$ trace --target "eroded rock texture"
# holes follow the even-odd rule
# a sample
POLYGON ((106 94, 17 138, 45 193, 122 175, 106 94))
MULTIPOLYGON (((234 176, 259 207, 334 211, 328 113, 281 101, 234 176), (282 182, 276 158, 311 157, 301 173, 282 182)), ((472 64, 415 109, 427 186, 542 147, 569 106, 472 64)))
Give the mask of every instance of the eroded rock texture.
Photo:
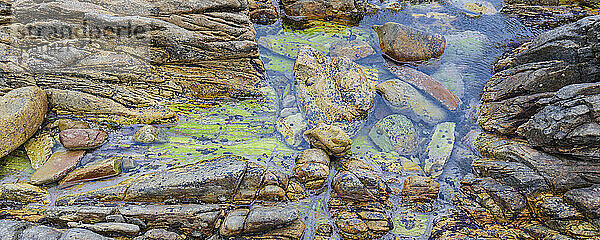
POLYGON ((507 58, 500 60, 496 67, 498 71, 485 86, 482 96, 483 103, 480 109, 479 123, 485 130, 506 135, 516 135, 526 138, 531 145, 544 149, 549 152, 565 154, 578 157, 585 160, 600 160, 600 134, 599 115, 600 91, 600 17, 594 16, 547 32, 539 36, 532 42, 524 45, 507 58))
POLYGON ((224 203, 248 204, 257 200, 264 201, 284 201, 288 199, 294 201, 303 195, 303 188, 299 189, 289 180, 288 176, 280 173, 278 169, 272 169, 250 162, 241 157, 229 156, 223 156, 212 160, 205 163, 176 168, 140 177, 131 181, 125 181, 120 184, 79 194, 61 197, 56 201, 56 205, 72 205, 82 203, 116 201, 139 202, 211 203, 215 204, 224 203))
POLYGON ((481 151, 482 158, 473 161, 473 168, 477 176, 469 177, 461 182, 461 193, 454 197, 453 202, 460 211, 437 218, 432 235, 432 239, 483 237, 498 239, 544 239, 548 237, 560 237, 557 239, 581 239, 596 238, 600 236, 597 212, 597 187, 600 182, 600 163, 584 162, 576 159, 554 156, 532 148, 525 142, 514 140, 491 134, 481 133, 474 142, 475 147, 481 151))
POLYGON ((112 101, 126 108, 136 108, 153 106, 165 99, 185 95, 206 98, 230 97, 235 98, 257 97, 262 94, 257 89, 264 85, 263 66, 259 59, 255 33, 248 14, 248 1, 242 0, 208 1, 140 1, 53 1, 41 3, 30 1, 7 3, 12 11, 2 11, 3 16, 11 21, 5 21, 1 31, 3 36, 1 46, 2 56, 0 86, 3 92, 22 86, 36 85, 44 89, 50 88, 85 93, 112 101))

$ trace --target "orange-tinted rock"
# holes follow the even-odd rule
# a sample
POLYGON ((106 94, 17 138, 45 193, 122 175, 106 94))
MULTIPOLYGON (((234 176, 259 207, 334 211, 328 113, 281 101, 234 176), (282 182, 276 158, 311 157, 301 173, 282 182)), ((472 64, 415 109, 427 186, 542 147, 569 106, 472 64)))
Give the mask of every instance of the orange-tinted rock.
POLYGON ((121 161, 121 157, 114 157, 105 160, 90 164, 81 168, 76 169, 68 174, 64 179, 60 181, 61 184, 99 179, 118 175, 120 173, 121 161))
POLYGON ((98 147, 103 144, 107 137, 107 133, 103 131, 94 129, 68 129, 60 132, 60 141, 66 149, 77 150, 90 149, 98 147))
POLYGON ((389 22, 382 25, 376 25, 372 27, 379 36, 379 41, 381 49, 384 54, 397 61, 403 62, 412 61, 420 61, 432 58, 440 57, 444 52, 446 40, 441 34, 431 34, 417 29, 393 22, 389 22))
POLYGON ((401 195, 404 201, 419 202, 428 202, 437 199, 439 191, 439 183, 433 179, 429 177, 414 176, 410 176, 405 180, 401 195))
POLYGON ((61 179, 69 173, 79 162, 85 153, 85 151, 66 151, 62 152, 55 152, 46 163, 39 168, 31 177, 29 182, 35 185, 40 185, 57 181, 61 179))
POLYGON ((419 89, 427 93, 437 100, 443 105, 450 110, 455 110, 461 104, 461 100, 439 82, 433 78, 426 74, 412 68, 398 65, 388 62, 386 65, 389 70, 401 80, 409 83, 419 89))

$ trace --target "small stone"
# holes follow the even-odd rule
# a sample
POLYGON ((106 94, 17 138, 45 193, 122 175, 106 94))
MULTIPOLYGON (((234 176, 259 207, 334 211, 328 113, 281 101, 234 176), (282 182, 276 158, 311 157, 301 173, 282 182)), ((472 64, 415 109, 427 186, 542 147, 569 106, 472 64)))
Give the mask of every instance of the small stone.
POLYGON ((328 178, 330 170, 329 168, 330 160, 326 153, 320 149, 315 148, 309 149, 303 151, 296 160, 296 165, 294 168, 294 175, 297 180, 305 184, 305 187, 309 189, 318 189, 322 187, 324 183, 328 178))
POLYGON ((279 228, 288 224, 299 218, 298 217, 298 212, 295 208, 289 207, 255 207, 251 209, 246 218, 244 228, 244 233, 257 233, 273 229, 279 228))
POLYGON ((31 166, 33 169, 37 169, 41 167, 50 157, 52 153, 52 149, 55 142, 53 137, 49 133, 45 133, 35 138, 33 138, 26 142, 24 146, 26 150, 27 155, 31 162, 31 166))
POLYGON ((66 151, 62 152, 57 152, 53 153, 49 160, 36 171, 31 177, 29 183, 36 185, 40 185, 50 183, 57 181, 61 179, 69 173, 79 162, 85 153, 85 151, 66 151))
POLYGON ((60 119, 56 121, 60 132, 68 129, 89 129, 90 127, 91 126, 87 123, 82 121, 69 119, 60 119))
POLYGON ((79 150, 92 149, 98 147, 103 144, 108 136, 106 132, 100 130, 92 129, 68 129, 60 132, 60 141, 65 148, 72 150, 79 150))
POLYGON ((130 236, 134 236, 138 234, 140 230, 139 226, 133 224, 123 223, 106 223, 86 224, 74 222, 67 222, 67 226, 71 228, 80 228, 87 229, 94 232, 106 235, 130 236))
POLYGON ((324 165, 329 166, 330 162, 330 159, 326 153, 321 149, 315 148, 311 148, 313 149, 309 149, 302 151, 302 152, 299 156, 296 161, 296 164, 315 163, 323 164, 324 165))
POLYGON ((305 130, 307 128, 307 124, 302 117, 303 116, 299 113, 277 120, 276 128, 280 134, 281 133, 285 140, 288 145, 295 147, 299 146, 302 142, 302 134, 305 130))
POLYGON ((341 128, 337 126, 327 125, 321 122, 315 127, 315 128, 305 131, 304 135, 309 143, 313 146, 320 148, 326 152, 330 155, 339 156, 345 155, 350 148, 352 141, 349 135, 341 128))
POLYGON ((401 196, 404 201, 415 202, 429 202, 433 201, 438 198, 439 188, 439 183, 433 179, 429 177, 414 176, 410 176, 404 181, 404 185, 402 189, 402 193, 401 196))
POLYGON ((60 181, 60 184, 73 183, 77 182, 94 180, 104 178, 115 176, 121 173, 121 163, 122 157, 113 157, 108 159, 90 164, 74 170, 68 174, 65 178, 60 181))
POLYGON ((30 203, 42 201, 46 198, 48 194, 46 190, 30 184, 24 183, 10 183, 6 184, 0 185, 0 200, 7 200, 26 203, 30 203))
POLYGON ((136 132, 133 137, 134 141, 141 143, 151 143, 159 140, 159 130, 158 128, 151 125, 145 125, 137 131, 136 132))
POLYGON ((0 136, 3 136, 0 140, 0 157, 4 157, 28 140, 38 129, 41 125, 43 121, 48 107, 46 95, 42 89, 35 87, 25 87, 13 90, 0 97, 0 136))
POLYGON ((393 22, 388 22, 381 26, 376 24, 373 28, 379 36, 379 42, 383 53, 395 60, 401 62, 429 60, 427 59, 439 57, 444 53, 445 43, 445 39, 442 35, 436 34, 431 34, 417 29, 393 22))

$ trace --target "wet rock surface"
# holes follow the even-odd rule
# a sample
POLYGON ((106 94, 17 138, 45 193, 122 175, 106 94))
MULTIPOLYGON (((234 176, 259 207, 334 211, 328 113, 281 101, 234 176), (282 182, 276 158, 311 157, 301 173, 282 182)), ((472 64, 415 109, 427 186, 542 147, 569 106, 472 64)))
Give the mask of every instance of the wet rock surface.
POLYGON ((598 121, 595 114, 596 98, 598 98, 596 82, 600 81, 600 74, 598 52, 599 43, 597 37, 600 27, 598 17, 591 17, 542 34, 532 42, 525 45, 514 54, 499 61, 497 66, 499 70, 485 86, 480 111, 479 123, 485 130, 508 135, 517 135, 527 139, 529 143, 546 151, 574 156, 584 159, 598 159, 598 136, 596 128, 598 121))

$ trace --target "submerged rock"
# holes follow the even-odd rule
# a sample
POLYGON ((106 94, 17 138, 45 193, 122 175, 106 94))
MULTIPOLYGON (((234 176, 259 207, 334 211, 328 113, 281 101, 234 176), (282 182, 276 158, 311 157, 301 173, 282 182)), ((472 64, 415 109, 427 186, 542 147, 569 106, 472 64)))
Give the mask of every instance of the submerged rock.
POLYGON ((431 58, 435 58, 439 57, 444 53, 445 43, 445 39, 442 35, 436 34, 431 34, 417 29, 393 22, 389 22, 382 25, 376 25, 372 27, 379 36, 379 41, 381 49, 384 54, 397 61, 402 62, 427 60, 431 58))
POLYGON ((461 104, 461 100, 443 85, 435 79, 426 74, 419 71, 415 69, 405 66, 397 65, 388 62, 386 65, 389 70, 402 81, 409 83, 415 87, 427 93, 435 99, 437 100, 449 110, 456 110, 459 105, 461 104))
POLYGON ((339 156, 345 155, 350 148, 352 141, 350 137, 342 128, 335 126, 327 125, 323 123, 319 123, 317 126, 312 129, 308 130, 304 132, 306 139, 311 145, 319 148, 325 151, 330 155, 339 156))
POLYGON ((31 162, 31 166, 33 169, 37 169, 41 167, 50 157, 52 153, 52 149, 55 144, 55 140, 49 133, 45 133, 31 139, 27 142, 26 142, 24 146, 26 150, 28 158, 31 162))
POLYGON ((108 136, 106 132, 100 130, 92 129, 68 129, 60 132, 60 141, 65 148, 72 150, 81 150, 97 148, 103 144, 108 136))
POLYGON ((306 17, 310 19, 334 18, 351 19, 360 19, 366 13, 367 3, 363 1, 335 0, 334 1, 316 0, 282 0, 281 4, 285 13, 289 16, 299 16, 306 17))
POLYGON ((84 151, 65 151, 61 152, 54 152, 47 162, 38 169, 36 171, 30 178, 29 182, 35 185, 40 185, 55 182, 61 179, 67 175, 79 162, 85 153, 84 151))
POLYGON ((418 134, 412 122, 408 118, 403 115, 390 115, 377 122, 369 132, 369 136, 376 145, 384 151, 388 152, 395 151, 402 155, 411 155, 416 153, 419 141, 418 134))
POLYGON ((397 113, 401 113, 416 117, 429 124, 434 124, 442 121, 446 119, 447 115, 446 111, 435 103, 424 96, 416 89, 407 83, 397 79, 393 79, 381 83, 377 86, 377 90, 387 101, 388 106, 397 113))
POLYGON ((452 153, 454 147, 455 135, 455 130, 456 124, 452 122, 444 122, 436 125, 431 141, 428 145, 426 150, 427 154, 427 158, 425 160, 425 166, 424 171, 428 174, 435 179, 442 174, 443 168, 446 162, 450 157, 452 153))
POLYGON ((60 119, 55 122, 59 129, 59 131, 63 131, 69 129, 89 129, 90 127, 91 126, 87 123, 79 120, 74 120, 63 118, 61 119, 60 119))
POLYGON ((329 52, 332 57, 346 57, 352 61, 364 58, 372 55, 376 53, 374 49, 365 41, 355 39, 351 41, 346 40, 342 40, 332 43, 330 47, 329 52))
POLYGON ((334 57, 330 58, 310 47, 302 47, 294 67, 294 74, 296 81, 297 102, 302 114, 306 118, 309 128, 314 128, 320 123, 339 127, 350 136, 354 136, 362 126, 369 112, 373 106, 373 100, 375 96, 375 88, 378 80, 370 71, 346 58, 334 57))
POLYGON ((46 95, 39 87, 25 87, 11 91, 0 97, 0 136, 4 136, 0 142, 0 157, 4 157, 28 140, 36 132, 43 122, 48 107, 47 102, 46 95))

